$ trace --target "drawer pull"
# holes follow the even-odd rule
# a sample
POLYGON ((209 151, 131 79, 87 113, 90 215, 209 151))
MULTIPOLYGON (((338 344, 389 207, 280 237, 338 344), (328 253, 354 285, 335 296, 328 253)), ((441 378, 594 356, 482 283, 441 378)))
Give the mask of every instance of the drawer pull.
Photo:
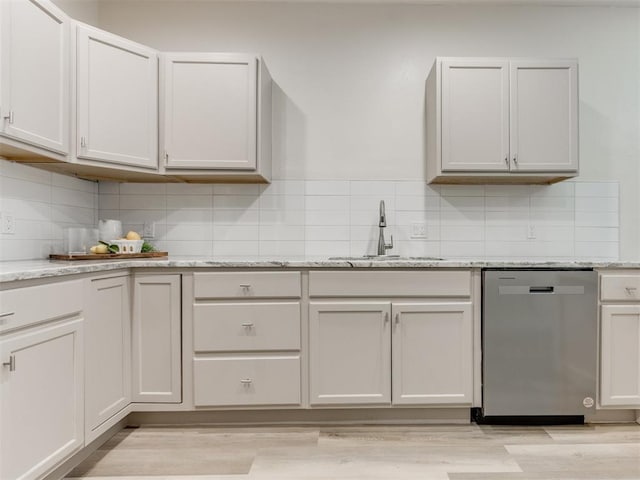
POLYGON ((395 322, 397 326, 400 322, 400 314, 398 313, 396 313, 395 318, 395 322))
POLYGON ((637 291, 637 287, 625 287, 625 289, 628 295, 634 295, 637 291))
POLYGON ((251 284, 241 284, 238 286, 240 286, 242 290, 245 295, 250 293, 251 288, 251 284))
POLYGON ((247 386, 253 383, 251 379, 241 379, 240 381, 243 385, 247 386))
POLYGON ((15 355, 10 355, 9 360, 8 362, 3 362, 2 366, 7 366, 9 367, 9 371, 11 372, 15 371, 15 355))
POLYGON ((254 327, 254 323, 241 323, 242 327, 249 328, 249 329, 254 327))
POLYGON ((8 317, 16 314, 15 313, 15 312, 8 312, 0 314, 0 318, 3 318, 8 317))

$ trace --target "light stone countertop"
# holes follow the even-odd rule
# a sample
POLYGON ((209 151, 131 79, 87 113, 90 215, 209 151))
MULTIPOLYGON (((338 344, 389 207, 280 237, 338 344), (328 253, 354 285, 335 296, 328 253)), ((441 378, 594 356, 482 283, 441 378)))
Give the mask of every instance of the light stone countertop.
POLYGON ((187 269, 198 268, 225 269, 242 268, 273 269, 358 268, 393 269, 410 268, 555 268, 559 269, 570 268, 609 268, 640 269, 640 261, 602 261, 566 260, 541 261, 531 260, 486 260, 456 259, 446 260, 423 257, 408 257, 381 259, 370 259, 359 257, 270 259, 214 258, 168 257, 159 259, 146 259, 87 261, 53 261, 45 260, 13 261, 0 262, 0 283, 24 280, 134 268, 182 268, 187 269))

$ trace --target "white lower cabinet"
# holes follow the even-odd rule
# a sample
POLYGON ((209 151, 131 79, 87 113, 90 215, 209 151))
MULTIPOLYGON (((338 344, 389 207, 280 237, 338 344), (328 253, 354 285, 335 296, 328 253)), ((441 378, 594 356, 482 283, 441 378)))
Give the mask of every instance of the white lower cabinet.
POLYGON ((66 322, 44 327, 37 327, 26 333, 0 340, 0 356, 2 360, 0 399, 0 479, 23 480, 40 478, 48 471, 83 446, 83 319, 75 319, 66 322))
POLYGON ((606 270, 600 272, 600 361, 599 384, 600 406, 612 408, 640 408, 640 270, 606 270))
POLYGON ((119 419, 119 413, 128 406, 131 400, 131 312, 129 274, 106 278, 86 279, 85 290, 85 435, 87 444, 96 438, 119 419))
POLYGON ((353 403, 362 404, 388 404, 391 399, 391 357, 390 326, 391 304, 387 302, 312 302, 309 308, 310 362, 310 400, 312 405, 353 403))
POLYGON ((237 272, 206 272, 194 274, 193 295, 189 300, 193 302, 192 331, 193 402, 195 407, 295 407, 301 405, 301 272, 237 272))
POLYGON ((392 367, 392 404, 397 405, 456 404, 471 404, 473 400, 473 328, 471 302, 436 302, 432 303, 393 303, 392 367))
POLYGON ((148 274, 135 274, 134 279, 134 298, 132 340, 132 378, 133 382, 132 401, 154 403, 179 403, 182 399, 181 350, 181 274, 162 275, 148 274))
POLYGON ((640 304, 636 305, 607 305, 602 307, 601 316, 601 395, 600 402, 602 406, 621 406, 640 407, 640 304))
POLYGON ((310 399, 312 405, 348 404, 417 405, 471 405, 473 393, 473 328, 471 302, 417 302, 413 303, 387 302, 346 301, 342 302, 310 302, 310 399))

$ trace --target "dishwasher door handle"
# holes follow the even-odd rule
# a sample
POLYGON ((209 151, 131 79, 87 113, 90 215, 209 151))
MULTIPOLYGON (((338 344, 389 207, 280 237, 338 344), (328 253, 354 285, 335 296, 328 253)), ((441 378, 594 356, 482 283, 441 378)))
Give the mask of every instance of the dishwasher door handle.
POLYGON ((536 293, 534 294, 543 293, 554 293, 554 287, 552 286, 530 286, 529 289, 529 293, 536 293))

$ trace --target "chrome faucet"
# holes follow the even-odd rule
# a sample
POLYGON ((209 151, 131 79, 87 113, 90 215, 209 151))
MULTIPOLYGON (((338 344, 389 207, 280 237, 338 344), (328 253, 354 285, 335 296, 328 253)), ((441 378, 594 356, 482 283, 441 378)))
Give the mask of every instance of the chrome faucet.
POLYGON ((379 221, 379 235, 377 251, 377 255, 382 256, 386 255, 386 251, 393 248, 393 237, 391 234, 391 244, 386 244, 384 236, 384 229, 387 225, 386 222, 385 205, 384 200, 380 200, 379 221))

